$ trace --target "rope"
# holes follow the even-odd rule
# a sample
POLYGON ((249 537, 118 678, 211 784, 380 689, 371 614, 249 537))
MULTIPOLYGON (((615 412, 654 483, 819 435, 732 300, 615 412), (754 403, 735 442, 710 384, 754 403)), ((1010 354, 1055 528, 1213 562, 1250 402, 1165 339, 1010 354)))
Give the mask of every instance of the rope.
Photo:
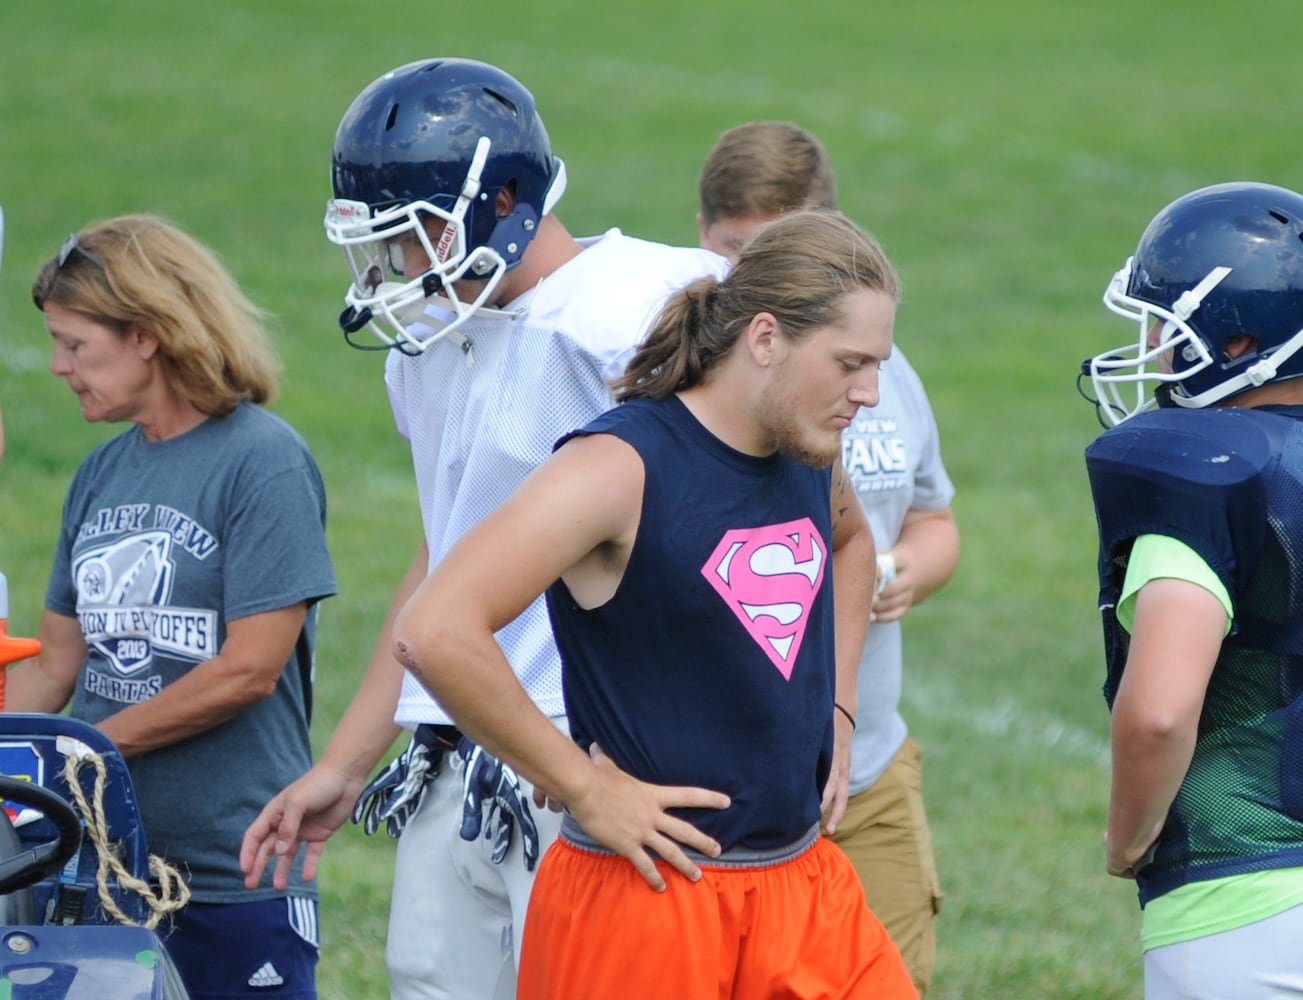
POLYGON ((107 772, 102 755, 85 750, 83 756, 69 754, 65 759, 63 776, 75 801, 76 808, 96 849, 98 859, 97 890, 102 909, 119 923, 131 926, 143 926, 123 912, 117 904, 110 890, 110 875, 120 887, 135 893, 144 899, 151 913, 143 925, 147 929, 155 929, 163 918, 184 907, 190 898, 190 891, 176 868, 157 855, 149 855, 149 868, 158 884, 157 892, 145 881, 127 871, 108 835, 103 803, 107 772), (84 763, 93 764, 96 773, 93 786, 94 808, 88 803, 80 781, 80 772, 84 763))

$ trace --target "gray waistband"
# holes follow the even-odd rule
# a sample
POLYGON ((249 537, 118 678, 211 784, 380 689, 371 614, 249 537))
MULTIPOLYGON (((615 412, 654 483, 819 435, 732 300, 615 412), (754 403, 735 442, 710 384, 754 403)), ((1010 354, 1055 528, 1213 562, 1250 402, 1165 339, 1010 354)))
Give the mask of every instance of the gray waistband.
MULTIPOLYGON (((803 836, 788 844, 773 848, 757 849, 738 846, 731 848, 718 857, 710 857, 686 846, 681 847, 685 854, 696 864, 703 867, 745 868, 765 867, 783 863, 797 858, 813 846, 820 836, 820 824, 816 822, 803 836)), ((597 854, 616 856, 614 852, 597 842, 586 833, 568 811, 563 815, 560 832, 560 837, 576 849, 597 854)), ((658 857, 655 851, 648 851, 654 857, 658 857)))

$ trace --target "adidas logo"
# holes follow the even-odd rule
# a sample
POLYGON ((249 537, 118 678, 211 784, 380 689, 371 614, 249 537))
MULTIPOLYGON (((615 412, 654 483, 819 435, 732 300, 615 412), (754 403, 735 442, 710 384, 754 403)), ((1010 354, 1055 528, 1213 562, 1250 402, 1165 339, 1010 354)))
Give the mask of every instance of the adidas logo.
POLYGON ((255 988, 265 988, 283 985, 284 980, 269 960, 261 966, 248 980, 248 986, 255 988))

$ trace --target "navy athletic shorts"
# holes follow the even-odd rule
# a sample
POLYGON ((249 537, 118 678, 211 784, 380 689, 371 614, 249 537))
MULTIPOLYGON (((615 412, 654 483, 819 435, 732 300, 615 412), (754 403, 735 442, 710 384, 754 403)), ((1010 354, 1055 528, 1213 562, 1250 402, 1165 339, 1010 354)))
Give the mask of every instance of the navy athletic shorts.
POLYGON ((274 997, 280 1000, 316 1000, 315 971, 319 950, 317 901, 300 897, 287 897, 244 903, 225 904, 189 903, 175 919, 163 942, 193 1000, 215 1000, 236 997, 274 997))

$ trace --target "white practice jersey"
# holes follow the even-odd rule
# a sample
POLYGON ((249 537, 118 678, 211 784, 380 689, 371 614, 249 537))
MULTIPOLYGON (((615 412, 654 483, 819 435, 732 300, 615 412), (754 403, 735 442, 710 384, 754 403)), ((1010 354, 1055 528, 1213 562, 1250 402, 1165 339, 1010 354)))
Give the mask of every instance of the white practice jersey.
MULTIPOLYGON (((512 318, 477 316, 460 328, 463 340, 451 335, 416 356, 390 352, 385 377, 398 429, 410 440, 426 539, 432 568, 471 526, 509 497, 534 468, 551 455, 555 441, 614 406, 608 380, 619 375, 668 296, 702 275, 724 276, 728 262, 709 251, 668 246, 627 237, 614 228, 601 236, 580 240, 585 250, 503 310, 524 312, 512 318)), ((545 715, 564 716, 560 659, 552 638, 545 600, 541 597, 496 636, 526 691, 545 715)), ((410 673, 406 673, 395 719, 402 726, 452 721, 410 673)))

